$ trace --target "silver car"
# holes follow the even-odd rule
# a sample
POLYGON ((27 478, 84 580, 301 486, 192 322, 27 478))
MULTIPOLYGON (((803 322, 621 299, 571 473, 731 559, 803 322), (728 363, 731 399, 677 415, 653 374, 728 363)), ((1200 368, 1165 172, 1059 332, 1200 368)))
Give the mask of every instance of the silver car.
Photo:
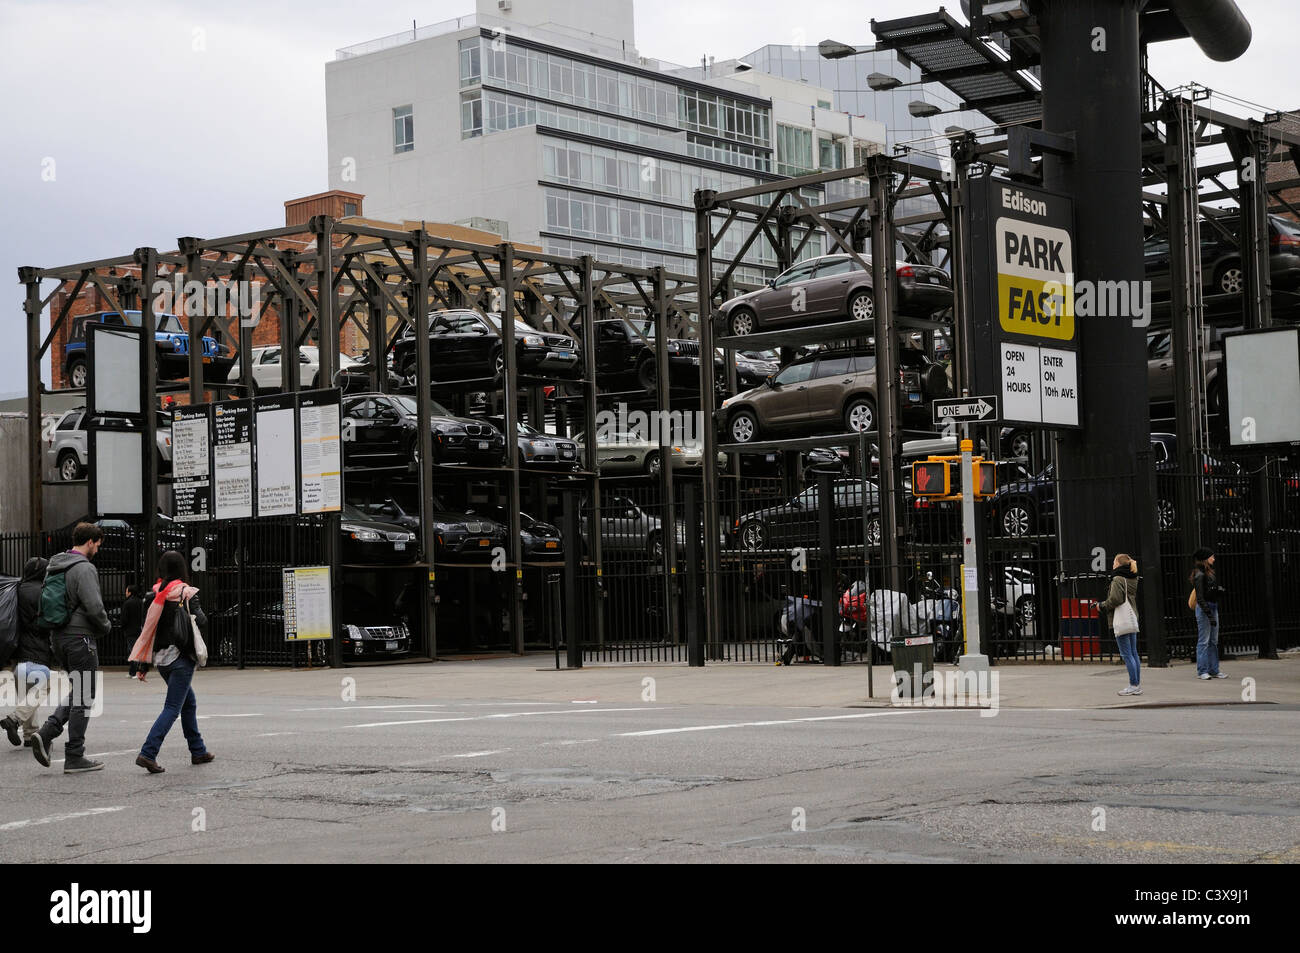
MULTIPOLYGON (((54 469, 59 480, 70 481, 85 478, 88 466, 88 441, 85 426, 85 407, 79 407, 64 413, 44 439, 46 467, 54 469)), ((159 473, 170 472, 172 457, 171 434, 171 421, 168 415, 160 411, 157 416, 156 446, 157 452, 156 462, 159 473)))

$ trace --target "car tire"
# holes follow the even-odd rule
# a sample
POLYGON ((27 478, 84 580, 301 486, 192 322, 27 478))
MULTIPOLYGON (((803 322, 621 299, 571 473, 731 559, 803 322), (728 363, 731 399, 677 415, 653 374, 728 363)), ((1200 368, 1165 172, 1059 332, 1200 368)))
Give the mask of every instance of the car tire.
POLYGON ((1214 285, 1215 293, 1239 295, 1244 289, 1244 273, 1240 261, 1229 261, 1219 266, 1215 273, 1214 285))
POLYGON ((503 355, 503 351, 499 346, 494 348, 489 357, 489 365, 492 370, 493 376, 497 378, 503 378, 505 373, 505 364, 503 355))
POLYGON ((882 534, 882 525, 879 516, 869 518, 866 529, 866 545, 873 547, 877 547, 881 545, 883 539, 882 534))
POLYGON ((728 329, 733 336, 744 336, 758 332, 758 323, 756 313, 746 307, 738 307, 732 311, 728 318, 728 329))
POLYGON ((647 453, 644 464, 644 471, 648 476, 655 477, 659 476, 662 471, 662 462, 660 452, 656 450, 647 453))
POLYGON ((728 434, 733 443, 748 443, 757 439, 759 434, 759 427, 756 415, 752 410, 742 409, 733 414, 728 424, 728 434))
POLYGON ((846 314, 849 319, 866 321, 874 319, 874 296, 872 290, 864 289, 854 293, 848 298, 846 306, 846 314))
POLYGON ((641 361, 637 368, 637 377, 638 385, 650 395, 656 394, 657 388, 657 369, 654 359, 647 358, 641 361))
POLYGON ((1159 497, 1155 503, 1158 530, 1162 531, 1173 530, 1176 526, 1176 508, 1174 502, 1166 497, 1159 497))
POLYGON ((747 551, 754 552, 765 549, 767 545, 767 530, 763 523, 757 520, 751 520, 741 524, 738 531, 738 541, 741 548, 747 551))
POLYGON ((647 543, 647 559, 651 565, 662 565, 663 561, 663 548, 660 533, 654 533, 649 536, 647 543))
POLYGON ((1036 600, 1034 596, 1026 594, 1021 596, 1015 603, 1015 621, 1023 635, 1030 627, 1035 625, 1036 619, 1036 600))
POLYGON ((933 364, 924 371, 923 383, 925 390, 925 396, 928 400, 949 398, 952 393, 947 371, 942 365, 933 364))
POLYGON ((68 386, 77 389, 82 389, 86 388, 88 379, 88 371, 86 361, 80 357, 70 362, 67 369, 68 386))
POLYGON ((1010 434, 1007 440, 1008 453, 1011 457, 1029 459, 1032 451, 1032 436, 1028 431, 1018 430, 1010 434))
POLYGON ((1022 497, 1013 497, 1000 506, 996 527, 999 534, 1006 537, 1019 538, 1032 535, 1036 527, 1036 517, 1033 504, 1027 499, 1022 497))
POLYGON ((68 482, 80 479, 83 475, 83 469, 74 450, 65 450, 60 454, 56 465, 60 480, 68 482))
POLYGON ((843 420, 847 431, 854 433, 874 430, 876 425, 875 418, 876 410, 875 401, 865 395, 852 398, 846 405, 843 414, 843 420))

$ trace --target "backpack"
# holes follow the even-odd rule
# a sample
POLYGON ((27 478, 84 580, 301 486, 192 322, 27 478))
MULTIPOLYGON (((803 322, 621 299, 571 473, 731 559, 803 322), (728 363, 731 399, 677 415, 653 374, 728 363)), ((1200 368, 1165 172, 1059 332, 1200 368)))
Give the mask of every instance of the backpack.
POLYGON ((0 576, 0 665, 6 665, 19 643, 20 635, 20 627, 17 603, 19 580, 15 578, 0 576))
POLYGON ((38 626, 52 632, 64 627, 72 616, 67 603, 66 570, 51 571, 47 572, 42 588, 40 600, 40 612, 37 622, 38 626))

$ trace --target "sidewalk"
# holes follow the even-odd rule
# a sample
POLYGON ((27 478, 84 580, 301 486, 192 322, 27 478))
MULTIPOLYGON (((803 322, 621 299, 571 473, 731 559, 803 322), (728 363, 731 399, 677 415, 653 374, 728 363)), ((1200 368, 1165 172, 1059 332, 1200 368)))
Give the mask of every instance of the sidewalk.
MULTIPOLYGON (((196 686, 201 692, 253 696, 283 695, 340 700, 346 679, 354 679, 356 699, 473 699, 548 702, 640 703, 650 700, 644 678, 654 678, 653 702, 660 704, 796 707, 890 706, 891 668, 874 667, 874 699, 867 696, 867 667, 858 665, 830 668, 812 663, 781 668, 770 664, 718 663, 695 669, 679 664, 650 663, 590 666, 579 670, 555 670, 549 652, 520 657, 475 661, 452 661, 332 670, 249 669, 244 671, 217 669, 200 673, 196 686)), ((1203 681, 1196 679, 1194 665, 1187 662, 1142 671, 1143 696, 1122 698, 1115 693, 1127 683, 1123 664, 1009 664, 994 667, 1000 708, 1082 708, 1147 707, 1255 702, 1300 705, 1300 653, 1289 653, 1277 661, 1249 659, 1222 663, 1227 679, 1203 681), (1253 679, 1253 700, 1242 679, 1253 679)), ((937 672, 954 671, 953 666, 938 666, 937 672)))

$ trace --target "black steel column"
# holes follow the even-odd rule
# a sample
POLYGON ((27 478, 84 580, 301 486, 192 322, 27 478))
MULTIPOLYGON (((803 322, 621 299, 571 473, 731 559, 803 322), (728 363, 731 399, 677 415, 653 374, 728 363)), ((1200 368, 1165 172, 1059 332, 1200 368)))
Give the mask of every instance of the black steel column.
POLYGON ((578 582, 581 564, 580 519, 574 492, 570 490, 563 493, 562 504, 562 530, 565 542, 564 557, 564 597, 565 641, 567 656, 567 666, 574 669, 582 667, 582 642, 586 627, 582 622, 578 582))
POLYGON ((874 317, 876 400, 875 429, 878 435, 879 463, 878 483, 880 495, 882 546, 887 589, 903 589, 899 543, 901 495, 898 480, 898 462, 901 455, 898 365, 898 339, 894 315, 896 276, 894 267, 895 243, 892 209, 892 162, 886 156, 873 156, 869 158, 872 267, 874 317))
POLYGON ((834 516, 833 479, 829 472, 818 473, 818 527, 820 544, 820 609, 817 622, 821 630, 822 660, 824 665, 836 666, 840 664, 838 639, 836 585, 836 556, 834 516))
MULTIPOLYGON (((1043 131, 1060 134, 1073 133, 1077 148, 1073 158, 1045 154, 1043 161, 1044 187, 1073 196, 1075 280, 1143 281, 1141 107, 1138 45, 1140 0, 1041 0, 1038 11, 1042 37, 1043 131)), ((1137 455, 1149 447, 1145 327, 1135 326, 1131 316, 1079 318, 1076 323, 1080 355, 1078 372, 1082 429, 1064 433, 1058 445, 1058 520, 1063 568, 1072 572, 1092 564, 1094 548, 1101 547, 1108 556, 1125 551, 1154 552, 1154 541, 1127 519, 1128 508, 1114 505, 1115 478, 1132 474, 1137 455)), ((1145 478, 1129 481, 1138 513, 1151 509, 1145 478)))
POLYGON ((142 481, 148 495, 143 520, 143 564, 139 567, 145 579, 153 578, 153 569, 158 558, 157 545, 158 476, 156 459, 157 403, 157 349, 154 332, 158 323, 153 310, 153 297, 152 286, 158 271, 158 252, 152 248, 139 248, 134 251, 135 262, 139 266, 142 292, 140 296, 141 325, 140 346, 140 366, 143 377, 142 387, 143 437, 144 444, 142 481))
POLYGON ((430 416, 430 396, 429 303, 428 234, 420 228, 413 233, 412 258, 413 284, 408 304, 408 315, 415 341, 417 432, 416 442, 420 506, 421 546, 427 566, 427 585, 422 605, 424 628, 426 634, 428 658, 437 659, 436 595, 437 591, 436 574, 437 545, 431 517, 434 510, 432 478, 433 444, 430 416))
POLYGON ((19 281, 25 285, 26 350, 27 412, 28 417, 27 446, 29 497, 28 530, 34 537, 43 530, 43 494, 44 466, 41 433, 42 424, 41 331, 41 287, 38 269, 31 267, 19 267, 19 281))
MULTIPOLYGON (((676 518, 672 448, 685 440, 685 433, 674 433, 667 423, 672 417, 659 417, 657 432, 661 469, 660 488, 662 499, 662 529, 665 540, 663 558, 659 570, 663 575, 662 605, 665 615, 665 639, 671 644, 678 644, 680 637, 677 623, 675 586, 677 575, 676 518)), ((655 329, 656 389, 657 405, 662 414, 671 409, 671 387, 668 356, 667 285, 664 267, 657 266, 652 269, 655 300, 655 313, 653 317, 655 329)), ((689 537, 696 529, 691 523, 685 523, 685 532, 689 537)), ((706 359, 702 351, 701 362, 706 359)), ((692 412, 688 408, 683 414, 692 412)))
POLYGON ((522 565, 522 547, 520 535, 520 475, 518 441, 518 407, 514 260, 513 245, 507 242, 498 246, 499 281, 502 292, 502 340, 503 372, 500 384, 502 394, 509 488, 508 500, 510 583, 506 590, 511 594, 509 610, 513 651, 522 655, 524 651, 522 565))
MULTIPOLYGON (((700 365, 700 396, 702 408, 711 409, 715 404, 713 351, 714 347, 713 308, 713 236, 711 226, 711 213, 716 192, 711 190, 700 190, 695 193, 696 218, 697 278, 697 293, 701 358, 700 365)), ((704 534, 704 638, 709 647, 721 642, 717 584, 719 580, 720 542, 716 534, 719 518, 717 451, 717 433, 711 413, 706 413, 703 440, 703 525, 708 529, 704 534)))
MULTIPOLYGON (((685 612, 688 665, 692 667, 702 667, 706 663, 700 623, 700 595, 702 580, 700 569, 701 555, 700 539, 693 534, 688 534, 686 544, 685 612)), ((684 486, 684 503, 686 526, 692 526, 699 520, 700 512, 698 490, 692 482, 684 486)))
MULTIPOLYGON (((204 401, 203 372, 203 351, 204 323, 208 316, 206 301, 206 283, 203 272, 203 260, 196 241, 182 239, 180 244, 186 260, 183 286, 184 290, 179 302, 188 338, 189 400, 191 404, 198 404, 204 401), (198 295, 198 301, 190 302, 190 294, 198 295)), ((153 294, 147 284, 143 289, 145 296, 153 294)))

